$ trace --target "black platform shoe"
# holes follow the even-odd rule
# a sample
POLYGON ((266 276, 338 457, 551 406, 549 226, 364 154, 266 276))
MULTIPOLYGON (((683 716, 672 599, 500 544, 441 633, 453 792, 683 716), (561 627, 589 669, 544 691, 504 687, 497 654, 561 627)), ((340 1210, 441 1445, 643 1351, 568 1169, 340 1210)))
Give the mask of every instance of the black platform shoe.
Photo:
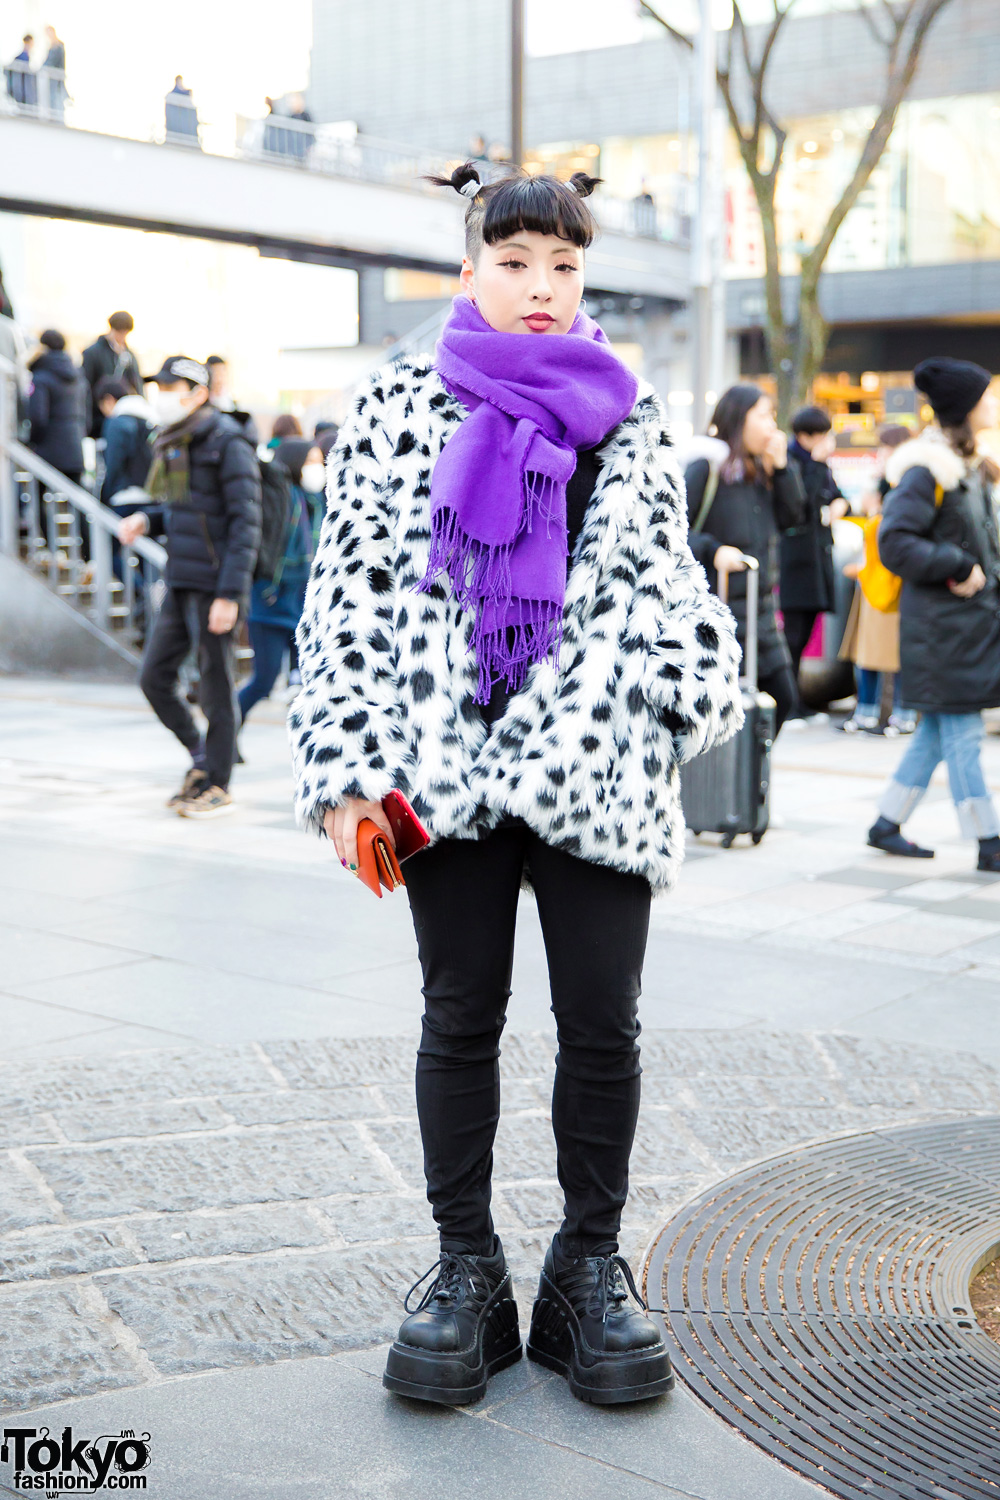
POLYGON ((626 1261, 618 1254, 564 1261, 549 1247, 533 1311, 527 1347, 528 1358, 566 1376, 571 1391, 578 1399, 597 1404, 614 1404, 646 1399, 663 1394, 674 1385, 669 1357, 658 1328, 648 1316, 626 1261), (639 1307, 628 1305, 630 1291, 639 1307))
POLYGON ((503 1250, 498 1241, 493 1256, 476 1256, 446 1252, 410 1290, 404 1305, 410 1314, 403 1322, 389 1354, 382 1384, 395 1394, 452 1406, 478 1401, 485 1394, 489 1377, 522 1358, 517 1308, 503 1250), (436 1276, 416 1308, 410 1313, 410 1298, 435 1270, 436 1276))

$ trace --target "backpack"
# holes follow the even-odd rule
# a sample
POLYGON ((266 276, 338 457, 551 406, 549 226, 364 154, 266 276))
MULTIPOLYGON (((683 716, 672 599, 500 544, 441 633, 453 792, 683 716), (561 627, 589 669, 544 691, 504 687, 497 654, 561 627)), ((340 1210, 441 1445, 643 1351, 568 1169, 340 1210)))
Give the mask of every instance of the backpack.
POLYGON ((261 536, 254 575, 255 580, 272 580, 277 573, 287 547, 293 512, 292 480, 289 470, 277 457, 258 458, 261 479, 262 523, 261 536))

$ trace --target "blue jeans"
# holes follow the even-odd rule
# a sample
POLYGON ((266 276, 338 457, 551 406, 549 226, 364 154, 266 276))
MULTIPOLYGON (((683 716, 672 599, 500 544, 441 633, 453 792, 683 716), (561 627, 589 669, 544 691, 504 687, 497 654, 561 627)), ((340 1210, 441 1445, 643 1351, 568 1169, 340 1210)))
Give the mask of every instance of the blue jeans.
POLYGON ((285 650, 294 639, 293 633, 284 627, 275 627, 250 620, 248 629, 254 654, 254 675, 242 688, 238 696, 241 720, 245 720, 251 709, 255 704, 270 695, 280 671, 285 650))
MULTIPOLYGON (((880 708, 882 684, 882 674, 873 670, 856 667, 855 672, 857 687, 857 709, 860 714, 877 714, 880 708)), ((900 675, 896 673, 891 675, 893 679, 893 711, 900 709, 900 675)))
POLYGON ((994 802, 986 786, 980 761, 980 748, 985 733, 980 713, 954 714, 924 713, 901 761, 881 800, 878 814, 899 825, 913 812, 922 797, 938 764, 944 759, 947 767, 951 792, 963 836, 980 839, 1000 835, 1000 822, 994 802))

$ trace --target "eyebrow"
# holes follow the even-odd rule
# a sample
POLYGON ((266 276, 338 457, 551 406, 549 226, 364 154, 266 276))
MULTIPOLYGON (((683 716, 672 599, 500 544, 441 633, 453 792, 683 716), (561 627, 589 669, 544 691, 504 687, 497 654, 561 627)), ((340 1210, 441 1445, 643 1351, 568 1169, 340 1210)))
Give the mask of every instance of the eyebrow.
MULTIPOLYGON (((514 240, 509 240, 493 246, 494 250, 517 249, 530 254, 531 247, 514 240)), ((568 241, 565 246, 554 249, 550 253, 554 255, 561 255, 577 251, 580 247, 572 242, 568 241)))

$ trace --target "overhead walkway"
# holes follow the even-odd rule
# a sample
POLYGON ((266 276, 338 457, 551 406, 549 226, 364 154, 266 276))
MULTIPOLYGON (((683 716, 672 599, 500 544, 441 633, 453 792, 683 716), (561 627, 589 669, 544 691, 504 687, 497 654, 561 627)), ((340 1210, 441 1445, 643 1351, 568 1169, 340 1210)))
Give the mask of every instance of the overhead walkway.
MULTIPOLYGON (((386 147, 372 149, 362 140, 322 145, 320 126, 307 154, 282 160, 212 155, 196 147, 132 140, 67 127, 49 120, 14 114, 0 119, 0 210, 168 232, 256 246, 262 253, 357 269, 367 265, 453 272, 461 256, 462 205, 454 194, 420 186, 417 154, 386 147)), ((587 292, 687 302, 689 294, 689 249, 680 239, 664 239, 662 224, 630 220, 631 205, 597 197, 592 202, 603 221, 601 238, 588 254, 587 292)))

